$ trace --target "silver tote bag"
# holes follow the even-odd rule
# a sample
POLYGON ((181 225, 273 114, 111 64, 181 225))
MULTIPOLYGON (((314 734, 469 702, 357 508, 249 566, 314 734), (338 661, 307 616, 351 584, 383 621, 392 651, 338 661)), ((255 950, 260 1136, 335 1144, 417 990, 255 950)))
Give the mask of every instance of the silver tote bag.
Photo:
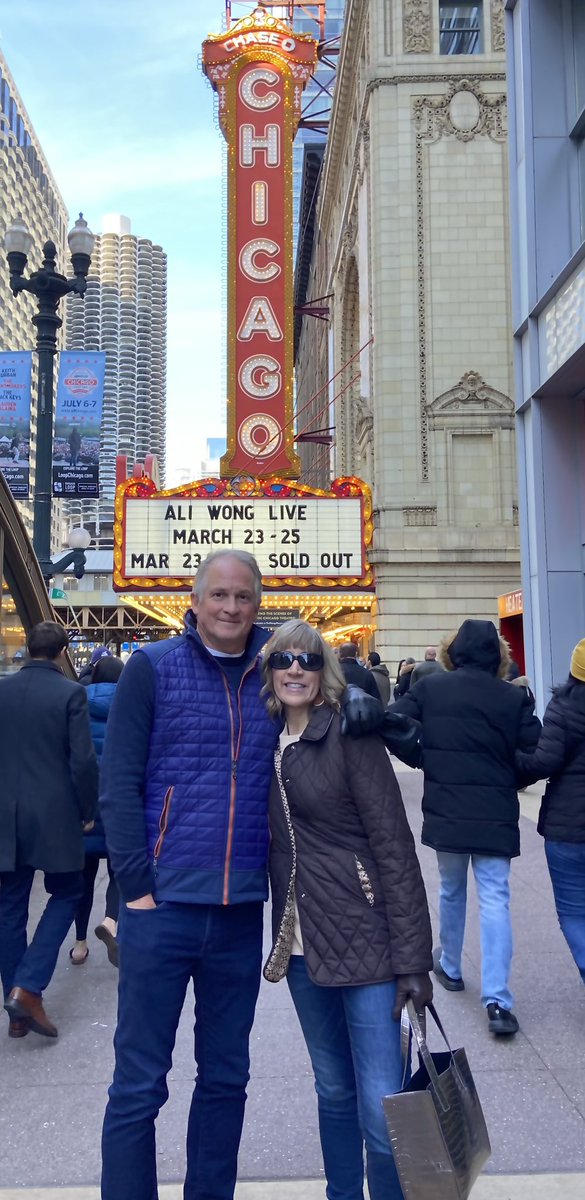
POLYGON ((407 1003, 408 1020, 418 1048, 420 1066, 408 1084, 398 1093, 384 1098, 383 1105, 393 1153, 405 1200, 466 1200, 491 1151, 485 1120, 464 1048, 452 1049, 433 1005, 428 1010, 438 1027, 447 1046, 447 1051, 431 1053, 413 1003, 407 1003))

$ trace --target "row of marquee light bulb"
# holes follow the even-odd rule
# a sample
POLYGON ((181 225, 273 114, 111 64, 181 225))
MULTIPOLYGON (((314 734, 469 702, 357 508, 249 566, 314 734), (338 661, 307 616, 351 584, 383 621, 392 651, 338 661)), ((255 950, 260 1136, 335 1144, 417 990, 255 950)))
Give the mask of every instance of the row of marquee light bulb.
MULTIPOLYGON (((262 595, 262 609, 270 608, 277 609, 313 605, 332 615, 342 607, 357 606, 361 605, 365 609, 371 609, 374 597, 357 594, 351 594, 329 598, 325 601, 310 594, 286 593, 280 593, 276 595, 262 595)), ((148 600, 151 604, 173 612, 184 597, 146 594, 143 599, 148 600)))
MULTIPOLYGON (((349 595, 329 605, 312 604, 309 596, 301 598, 297 595, 283 595, 274 598, 264 597, 261 606, 265 611, 291 607, 301 609, 301 619, 312 620, 322 625, 332 620, 343 609, 352 609, 356 620, 329 630, 323 630, 323 634, 326 639, 335 643, 345 641, 351 634, 361 631, 373 632, 376 626, 370 618, 375 617, 375 606, 371 600, 358 595, 349 595), (366 622, 359 619, 359 611, 369 618, 366 622)), ((156 615, 157 612, 177 628, 181 627, 187 598, 183 596, 165 597, 146 595, 131 601, 142 611, 156 615)), ((262 623, 261 613, 258 623, 262 623)))

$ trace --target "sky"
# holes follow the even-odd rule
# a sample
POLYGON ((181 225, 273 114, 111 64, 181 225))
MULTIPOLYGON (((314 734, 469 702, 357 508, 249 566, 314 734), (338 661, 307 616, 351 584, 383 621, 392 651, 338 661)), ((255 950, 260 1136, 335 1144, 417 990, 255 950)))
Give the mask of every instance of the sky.
MULTIPOLYGON (((200 68, 201 43, 208 34, 221 31, 225 9, 224 0, 33 0, 0 0, 0 44, 73 222, 81 209, 94 233, 100 232, 102 214, 119 211, 132 219, 132 233, 161 245, 168 255, 168 361, 167 484, 182 467, 198 472, 207 437, 221 435, 225 424, 222 333, 223 317, 222 139, 215 122, 213 93, 200 68)), ((234 16, 250 12, 254 4, 234 4, 234 16)))

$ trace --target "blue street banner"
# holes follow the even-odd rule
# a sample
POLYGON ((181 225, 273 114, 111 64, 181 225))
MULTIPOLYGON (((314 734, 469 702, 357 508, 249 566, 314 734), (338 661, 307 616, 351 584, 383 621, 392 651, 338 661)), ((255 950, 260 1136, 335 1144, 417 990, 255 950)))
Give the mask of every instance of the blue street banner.
POLYGON ((29 495, 30 427, 32 352, 0 352, 0 468, 13 496, 18 499, 26 499, 29 495))
POLYGON ((57 392, 53 449, 53 494, 60 497, 90 499, 99 498, 99 461, 106 355, 102 352, 63 351, 60 355, 59 378, 57 392))

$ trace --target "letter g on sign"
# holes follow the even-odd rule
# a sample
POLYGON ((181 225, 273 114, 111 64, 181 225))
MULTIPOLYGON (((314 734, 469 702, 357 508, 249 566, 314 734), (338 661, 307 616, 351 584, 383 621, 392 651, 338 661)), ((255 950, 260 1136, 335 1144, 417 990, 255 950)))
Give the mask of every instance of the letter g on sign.
POLYGON ((239 370, 239 382, 246 394, 254 398, 269 399, 277 394, 281 388, 281 370, 280 365, 276 359, 269 355, 258 355, 247 358, 239 370))

